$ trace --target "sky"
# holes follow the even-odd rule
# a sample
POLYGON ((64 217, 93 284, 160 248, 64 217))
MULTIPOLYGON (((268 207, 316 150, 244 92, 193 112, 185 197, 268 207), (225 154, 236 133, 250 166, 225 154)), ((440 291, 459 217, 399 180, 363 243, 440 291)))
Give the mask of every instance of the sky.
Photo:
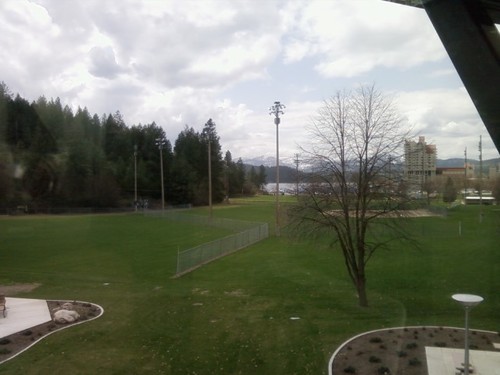
POLYGON ((30 0, 0 0, 0 78, 12 92, 32 101, 43 95, 48 99, 58 97, 75 111, 81 107, 99 115, 120 112, 128 126, 154 123, 163 128, 172 144, 186 125, 200 132, 210 117, 215 122, 223 153, 230 150, 233 159, 276 158, 276 127, 268 109, 278 100, 286 106, 279 127, 280 164, 291 164, 309 136, 307 128, 323 102, 339 91, 355 89, 361 85, 373 85, 391 99, 414 136, 424 136, 427 143, 436 144, 439 159, 463 158, 465 148, 469 159, 479 159, 479 136, 482 135, 482 155, 484 160, 500 156, 424 10, 378 0, 30 0))

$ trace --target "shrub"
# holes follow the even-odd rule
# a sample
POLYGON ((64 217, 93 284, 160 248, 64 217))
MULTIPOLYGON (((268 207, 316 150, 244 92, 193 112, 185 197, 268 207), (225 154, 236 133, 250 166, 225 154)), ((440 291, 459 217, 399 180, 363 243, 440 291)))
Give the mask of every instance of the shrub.
POLYGON ((32 335, 33 332, 30 330, 25 330, 27 331, 23 331, 21 334, 25 336, 28 336, 32 335))
POLYGON ((436 342, 435 345, 437 347, 445 347, 447 346, 446 342, 436 342))
POLYGON ((374 363, 380 363, 381 361, 382 360, 378 357, 372 355, 372 356, 369 357, 369 362, 374 363))
POLYGON ((399 358, 400 357, 405 357, 407 356, 407 352, 403 351, 398 351, 396 352, 399 358))
POLYGON ((0 339, 0 345, 6 345, 10 343, 11 341, 11 340, 7 338, 4 338, 0 339))
POLYGON ((369 342, 372 343, 381 343, 382 341, 383 340, 379 337, 374 337, 370 339, 369 342))
POLYGON ((346 373, 352 374, 356 373, 356 371, 354 367, 353 366, 349 366, 347 367, 343 370, 345 374, 346 373))
POLYGON ((0 355, 4 355, 9 354, 12 352, 9 349, 5 348, 1 348, 0 351, 0 355))
POLYGON ((417 358, 413 358, 411 359, 410 359, 408 363, 409 363, 410 366, 419 366, 421 365, 421 361, 417 358))
POLYGON ((414 342, 407 344, 406 347, 408 349, 414 349, 418 347, 418 344, 414 342))
POLYGON ((377 373, 380 375, 387 375, 391 373, 389 368, 388 368, 384 366, 378 368, 377 373))

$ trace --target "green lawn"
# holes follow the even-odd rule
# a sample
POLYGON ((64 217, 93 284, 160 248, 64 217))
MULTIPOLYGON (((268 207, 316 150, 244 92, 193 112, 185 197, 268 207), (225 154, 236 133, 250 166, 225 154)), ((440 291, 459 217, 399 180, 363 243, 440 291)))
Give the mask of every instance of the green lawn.
MULTIPOLYGON (((379 253, 369 263, 368 288, 370 308, 358 308, 354 289, 349 282, 340 255, 330 250, 321 242, 300 242, 274 236, 258 244, 212 263, 178 279, 173 279, 177 251, 227 235, 223 229, 206 228, 135 215, 0 218, 0 283, 40 282, 42 286, 28 294, 18 295, 49 299, 75 299, 93 302, 103 306, 105 314, 97 320, 52 335, 20 356, 0 366, 0 374, 325 374, 329 357, 344 340, 363 331, 384 327, 421 324, 463 326, 463 311, 449 298, 453 293, 462 292, 482 295, 486 300, 471 313, 471 326, 480 329, 499 330, 500 291, 500 211, 493 207, 488 207, 480 224, 478 206, 452 210, 447 217, 413 219, 407 224, 419 242, 420 250, 401 243, 379 253), (459 222, 463 231, 459 236, 459 222)), ((274 199, 232 200, 232 205, 214 207, 214 216, 251 221, 268 221, 273 235, 274 199)), ((207 208, 192 213, 207 214, 207 208)))

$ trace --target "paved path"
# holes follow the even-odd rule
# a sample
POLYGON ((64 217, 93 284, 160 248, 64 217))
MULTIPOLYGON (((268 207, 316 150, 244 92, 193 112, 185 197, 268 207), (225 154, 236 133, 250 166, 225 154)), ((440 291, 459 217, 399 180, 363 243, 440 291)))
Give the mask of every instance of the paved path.
MULTIPOLYGON (((434 375, 455 374, 457 367, 461 366, 464 360, 464 350, 462 349, 443 348, 433 347, 426 347, 427 363, 429 375, 434 375)), ((469 350, 470 362, 473 366, 474 370, 473 374, 482 375, 500 375, 500 352, 489 351, 469 350)))
POLYGON ((6 297, 7 314, 5 318, 0 313, 0 338, 19 332, 49 321, 51 320, 50 312, 46 301, 44 300, 20 298, 14 298, 6 297))

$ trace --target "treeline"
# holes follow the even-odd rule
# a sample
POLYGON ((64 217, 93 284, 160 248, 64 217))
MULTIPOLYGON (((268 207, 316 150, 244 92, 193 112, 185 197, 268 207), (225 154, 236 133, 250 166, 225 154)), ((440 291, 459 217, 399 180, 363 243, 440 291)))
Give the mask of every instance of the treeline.
POLYGON ((161 198, 161 165, 163 165, 163 182, 166 205, 180 205, 184 204, 203 205, 208 203, 209 179, 209 158, 212 186, 212 202, 220 202, 229 195, 254 193, 266 180, 264 167, 246 172, 242 160, 233 161, 229 150, 223 157, 215 123, 210 118, 204 125, 202 131, 198 132, 186 125, 173 144, 167 137, 163 129, 155 123, 127 126, 119 112, 107 115, 91 115, 86 108, 78 108, 75 114, 70 107, 62 105, 59 98, 48 100, 43 96, 30 103, 19 95, 13 96, 2 81, 0 87, 0 207, 6 208, 27 205, 34 208, 51 207, 120 207, 133 206, 136 192, 138 201, 158 205, 161 198), (210 159, 208 156, 210 142, 210 159))

